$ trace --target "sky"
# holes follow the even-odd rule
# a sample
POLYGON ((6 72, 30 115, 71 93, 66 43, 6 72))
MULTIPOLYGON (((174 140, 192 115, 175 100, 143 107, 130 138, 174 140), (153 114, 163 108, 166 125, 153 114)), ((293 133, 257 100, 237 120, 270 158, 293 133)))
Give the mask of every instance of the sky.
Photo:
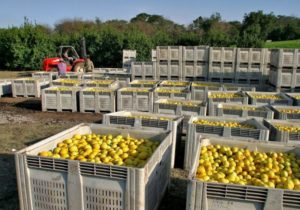
POLYGON ((180 24, 189 24, 195 19, 200 16, 207 17, 216 12, 220 13, 223 20, 229 21, 234 20, 242 21, 244 14, 253 11, 263 10, 266 13, 274 12, 275 15, 291 15, 300 17, 300 0, 71 0, 1 0, 0 17, 0 28, 4 28, 14 26, 20 26, 24 21, 25 16, 32 22, 53 26, 63 20, 68 19, 80 18, 84 20, 94 20, 97 16, 103 21, 114 19, 119 19, 128 20, 140 13, 145 12, 151 14, 156 14, 161 15, 180 24))

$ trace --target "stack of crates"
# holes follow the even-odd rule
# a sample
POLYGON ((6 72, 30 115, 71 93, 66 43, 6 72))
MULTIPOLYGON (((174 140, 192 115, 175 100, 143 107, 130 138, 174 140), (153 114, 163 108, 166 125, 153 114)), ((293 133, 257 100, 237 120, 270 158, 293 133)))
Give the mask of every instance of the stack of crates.
POLYGON ((58 72, 54 72, 38 71, 40 72, 36 72, 32 73, 32 78, 39 78, 44 79, 51 82, 53 80, 57 79, 58 77, 58 72))
POLYGON ((263 78, 264 62, 264 56, 265 50, 262 48, 237 48, 237 52, 235 80, 236 83, 246 84, 253 85, 262 85, 264 82, 263 78))
POLYGON ((156 51, 157 60, 156 65, 156 78, 159 80, 181 80, 182 78, 182 46, 157 46, 156 51))
POLYGON ((269 80, 270 84, 276 88, 276 90, 283 90, 296 91, 300 89, 300 51, 297 49, 274 49, 273 51, 272 49, 271 63, 271 67, 269 76, 269 80))
POLYGON ((7 95, 11 95, 12 93, 12 84, 11 80, 0 80, 0 99, 3 96, 7 95))
POLYGON ((81 88, 76 86, 70 87, 59 87, 61 86, 53 87, 55 86, 44 89, 42 92, 42 111, 55 111, 59 112, 66 111, 77 112, 78 110, 78 102, 79 92, 81 88))
POLYGON ((116 92, 117 86, 110 86, 106 87, 87 87, 80 90, 80 96, 79 94, 80 104, 80 112, 84 113, 85 112, 93 112, 97 113, 106 112, 115 112, 116 108, 116 92))
POLYGON ((170 182, 170 176, 172 144, 172 139, 169 131, 163 131, 150 129, 122 128, 112 126, 95 124, 80 124, 67 130, 48 138, 17 152, 15 156, 20 209, 28 210, 37 209, 57 209, 80 210, 85 209, 146 210, 157 210, 170 182), (87 135, 92 133, 104 135, 111 135, 115 137, 121 135, 126 138, 128 136, 139 139, 147 139, 160 143, 154 152, 148 159, 144 166, 140 167, 130 167, 91 162, 38 156, 38 152, 53 150, 57 144, 66 139, 70 139, 75 135, 87 135))
POLYGON ((130 111, 139 111, 152 112, 153 110, 153 89, 151 88, 143 88, 129 87, 125 87, 120 89, 117 91, 117 110, 120 111, 126 110, 130 111))
POLYGON ((131 67, 131 63, 136 60, 136 50, 123 50, 123 59, 122 61, 123 69, 126 69, 126 72, 130 73, 131 67))
POLYGON ((132 127, 139 128, 143 131, 143 128, 156 129, 161 129, 165 131, 171 130, 172 142, 172 148, 171 167, 174 168, 175 159, 175 155, 176 147, 179 142, 178 140, 182 131, 182 123, 183 117, 179 115, 171 115, 159 114, 140 112, 130 111, 122 111, 103 115, 103 124, 107 125, 122 126, 127 126, 132 127))
POLYGON ((196 154, 196 147, 198 143, 197 136, 201 135, 203 137, 223 137, 242 140, 247 140, 251 139, 263 141, 269 141, 269 130, 259 121, 253 118, 252 119, 242 118, 215 117, 194 116, 190 118, 188 124, 188 128, 187 139, 185 147, 185 152, 184 169, 190 169, 192 165, 192 161, 196 154), (230 123, 233 126, 229 126, 230 123))
POLYGON ((208 78, 208 71, 209 51, 209 47, 207 46, 183 46, 182 49, 183 50, 182 57, 183 55, 182 62, 182 78, 183 80, 192 81, 206 81, 208 78))
POLYGON ((216 47, 210 47, 209 52, 209 72, 208 77, 209 81, 225 83, 226 82, 230 83, 234 82, 235 75, 236 55, 236 48, 216 47))
POLYGON ((300 191, 276 188, 276 189, 270 187, 227 183, 200 180, 197 176, 197 170, 200 162, 199 160, 202 154, 201 151, 202 147, 212 145, 218 145, 221 147, 228 147, 248 150, 252 152, 258 152, 267 153, 278 152, 287 154, 291 152, 296 154, 298 159, 300 155, 300 151, 299 147, 283 144, 277 144, 270 142, 247 141, 247 142, 227 138, 223 139, 217 138, 211 138, 207 139, 199 139, 199 144, 196 145, 196 152, 191 164, 193 164, 189 172, 187 193, 186 210, 256 210, 280 210, 295 210, 300 209, 300 191))
POLYGON ((138 79, 147 80, 155 80, 156 78, 156 62, 132 62, 131 65, 131 79, 134 80, 138 79))
POLYGON ((39 98, 41 95, 41 90, 45 88, 49 87, 49 81, 44 80, 46 79, 27 78, 22 78, 18 79, 12 80, 12 93, 13 97, 35 97, 39 98))

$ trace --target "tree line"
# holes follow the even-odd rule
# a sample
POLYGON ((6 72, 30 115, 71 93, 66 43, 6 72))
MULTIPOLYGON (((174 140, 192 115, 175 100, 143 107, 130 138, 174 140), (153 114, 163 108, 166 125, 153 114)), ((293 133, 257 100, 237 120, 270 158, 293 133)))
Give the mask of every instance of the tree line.
POLYGON ((220 13, 213 14, 209 17, 199 17, 194 20, 188 25, 182 25, 174 22, 159 15, 151 15, 146 13, 142 13, 133 18, 129 21, 121 20, 111 20, 103 22, 98 18, 94 20, 70 19, 63 20, 54 25, 54 27, 32 23, 26 18, 24 18, 24 23, 19 27, 0 28, 0 69, 16 70, 41 69, 42 62, 45 57, 50 57, 57 56, 57 47, 61 45, 73 45, 77 51, 80 52, 80 41, 81 37, 85 37, 86 41, 87 51, 94 63, 98 67, 120 67, 122 64, 122 49, 136 49, 138 54, 137 60, 142 61, 150 60, 151 56, 151 51, 155 46, 164 45, 197 45, 249 47, 263 47, 266 40, 270 40, 274 41, 300 39, 300 18, 292 16, 277 16, 272 13, 266 14, 261 11, 248 13, 244 15, 243 21, 228 21, 222 20, 220 13))

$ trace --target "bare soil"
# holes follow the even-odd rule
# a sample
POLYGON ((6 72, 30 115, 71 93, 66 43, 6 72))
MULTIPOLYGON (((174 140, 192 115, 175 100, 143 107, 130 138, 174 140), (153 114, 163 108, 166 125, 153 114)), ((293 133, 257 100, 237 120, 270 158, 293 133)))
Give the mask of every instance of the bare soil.
MULTIPOLYGON (((80 123, 101 123, 102 118, 101 114, 86 113, 56 112, 41 112, 41 103, 39 98, 13 98, 5 97, 0 99, 0 187, 0 210, 12 210, 19 209, 18 202, 18 197, 15 172, 14 159, 14 151, 19 150, 46 138, 80 123)), ((170 186, 166 194, 161 203, 159 210, 180 210, 185 209, 187 181, 186 182, 187 172, 181 169, 182 167, 183 150, 182 148, 178 150, 178 155, 176 164, 176 168, 172 170, 170 186)))

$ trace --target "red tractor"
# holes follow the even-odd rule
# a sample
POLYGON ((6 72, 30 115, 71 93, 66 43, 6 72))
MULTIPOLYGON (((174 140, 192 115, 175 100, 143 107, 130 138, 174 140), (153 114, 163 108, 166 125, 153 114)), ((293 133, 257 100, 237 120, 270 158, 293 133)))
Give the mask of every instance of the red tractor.
POLYGON ((58 50, 58 57, 50 58, 45 58, 43 62, 43 70, 46 71, 58 71, 58 70, 57 66, 60 61, 60 60, 62 57, 65 61, 67 65, 67 72, 71 71, 76 72, 84 72, 84 62, 85 62, 84 58, 80 58, 74 47, 70 46, 60 46, 58 50))

